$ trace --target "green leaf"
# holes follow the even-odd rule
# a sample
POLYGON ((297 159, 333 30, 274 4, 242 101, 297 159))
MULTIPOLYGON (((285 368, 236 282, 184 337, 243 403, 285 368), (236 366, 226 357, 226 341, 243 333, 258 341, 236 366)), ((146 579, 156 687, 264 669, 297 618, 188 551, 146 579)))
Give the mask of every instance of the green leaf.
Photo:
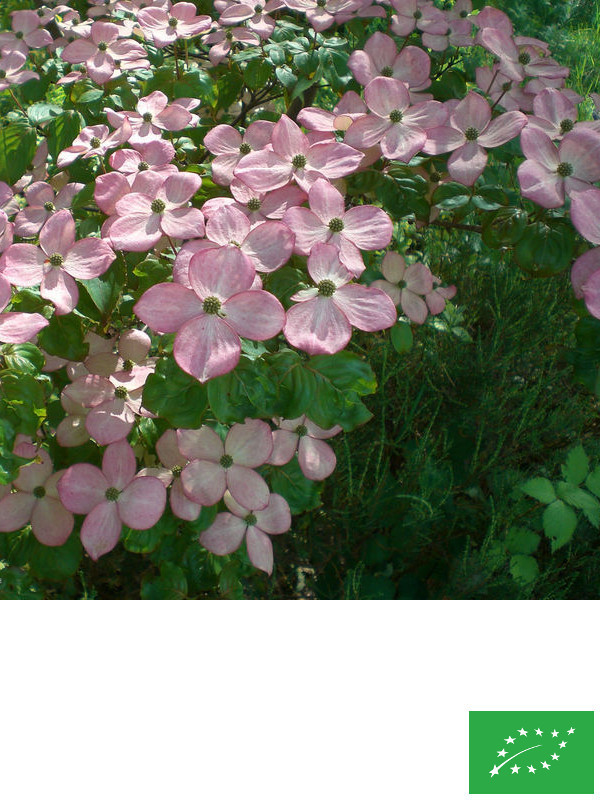
POLYGON ((67 315, 55 316, 50 320, 50 324, 42 330, 38 337, 39 346, 50 354, 73 361, 82 361, 88 353, 88 345, 84 340, 84 330, 80 318, 71 313, 67 315))
POLYGON ((29 559, 29 566, 32 573, 37 579, 52 581, 62 581, 71 576, 77 571, 82 557, 82 548, 79 534, 75 532, 69 538, 65 544, 57 547, 51 547, 41 544, 31 535, 31 549, 29 559))
POLYGON ((471 197, 471 189, 461 184, 452 182, 448 182, 439 185, 435 190, 432 197, 432 204, 437 206, 442 209, 450 210, 459 208, 466 205, 469 201, 471 197))
POLYGON ((171 356, 161 359, 156 368, 155 373, 148 376, 143 391, 143 404, 145 408, 162 417, 175 427, 188 428, 199 428, 204 420, 207 407, 207 389, 194 378, 181 370, 171 356))
POLYGON ((332 355, 318 355, 309 359, 307 367, 330 381, 337 390, 344 391, 353 391, 362 396, 374 393, 377 387, 376 377, 369 363, 359 355, 346 351, 342 351, 332 355))
POLYGON ((400 354, 410 351, 413 345, 413 334, 410 324, 405 322, 399 322, 390 330, 391 341, 394 348, 400 354))
POLYGON ((539 574, 539 566, 535 558, 528 555, 515 555, 511 557, 510 565, 510 569, 512 576, 518 583, 525 584, 533 583, 537 578, 539 574))
POLYGON ((598 497, 600 497, 600 466, 598 466, 588 475, 585 481, 586 487, 598 497))
POLYGON ((537 549, 540 540, 540 536, 529 529, 524 527, 511 527, 506 534, 505 544, 508 551, 513 554, 531 555, 537 549))
POLYGON ((231 373, 211 379, 207 384, 208 402, 216 418, 223 423, 243 422, 246 417, 259 417, 268 418, 278 415, 279 411, 278 401, 279 397, 279 389, 264 358, 250 358, 242 356, 236 368, 231 373))
POLYGON ((219 77, 217 81, 218 99, 217 107, 220 109, 226 109, 234 103, 238 98, 241 92, 243 85, 243 80, 241 75, 233 71, 229 71, 219 77))
POLYGON ((293 460, 284 466, 270 468, 270 484, 273 492, 282 495, 287 501, 293 514, 297 514, 314 509, 320 505, 320 494, 323 483, 311 481, 304 476, 297 461, 298 457, 294 456, 293 460))
POLYGON ((13 426, 5 416, 5 412, 0 403, 0 485, 5 485, 10 483, 15 480, 18 474, 19 467, 28 462, 28 459, 21 458, 12 454, 16 432, 13 426))
POLYGON ((558 497, 574 507, 582 510, 592 525, 597 528, 600 524, 600 503, 597 498, 577 486, 567 482, 559 482, 557 485, 557 493, 558 497))
POLYGON ((53 119, 57 116, 62 113, 62 107, 57 105, 41 102, 43 103, 34 103, 27 108, 27 115, 32 125, 38 125, 41 123, 47 122, 53 119))
POLYGON ((566 463, 562 466, 561 471, 565 481, 572 484, 579 485, 584 481, 589 471, 589 460, 581 444, 572 449, 567 455, 566 463))
POLYGON ((441 101, 464 97, 467 90, 466 77, 464 73, 456 69, 449 69, 437 80, 432 83, 431 90, 435 99, 441 101))
POLYGON ((12 123, 0 129, 0 180, 12 185, 18 181, 26 172, 35 154, 37 143, 37 136, 35 130, 26 121, 12 123))
POLYGON ((187 580, 184 572, 180 566, 167 562, 163 562, 160 567, 160 576, 152 579, 147 577, 142 583, 141 592, 141 598, 147 600, 167 600, 184 599, 187 595, 187 580))
POLYGON ((520 267, 529 274, 539 277, 549 277, 564 271, 572 264, 576 233, 572 226, 565 221, 553 220, 551 225, 543 222, 538 222, 527 226, 522 236, 517 243, 515 249, 515 258, 520 267))
POLYGON ((206 72, 202 70, 194 70, 185 73, 181 78, 176 81, 173 88, 173 96, 175 99, 185 97, 195 97, 200 99, 203 105, 214 106, 217 100, 216 84, 213 78, 206 72))
POLYGON ((541 502, 547 504, 551 503, 557 498, 552 483, 546 478, 540 477, 532 479, 521 485, 519 487, 523 492, 541 502))
POLYGON ((297 78, 294 74, 289 66, 282 66, 275 69, 277 80, 289 91, 293 89, 297 82, 297 78))
POLYGON ((38 429, 46 417, 44 384, 34 376, 20 373, 9 370, 3 370, 0 374, 0 384, 2 388, 2 399, 4 403, 3 415, 18 432, 31 436, 35 436, 38 429))
POLYGON ((243 71, 244 81, 249 88, 255 90, 262 88, 267 84, 271 77, 272 73, 272 67, 264 61, 258 60, 254 60, 249 62, 243 71))
POLYGON ((81 128, 81 123, 80 118, 77 112, 69 110, 52 120, 47 127, 48 135, 48 148, 50 156, 55 160, 60 152, 67 147, 70 146, 79 133, 81 128))
POLYGON ((570 541, 577 525, 577 517, 574 511, 570 508, 561 500, 556 500, 546 507, 543 516, 543 525, 546 536, 551 540, 553 552, 565 544, 570 541))
POLYGON ((120 260, 116 260, 105 273, 96 278, 81 281, 95 306, 101 313, 104 317, 108 317, 115 307, 121 293, 126 285, 126 272, 120 260))
POLYGON ((0 355, 4 360, 8 368, 23 373, 36 375, 41 371, 44 365, 44 356, 36 346, 30 343, 12 344, 0 347, 0 355))
MULTIPOLYGON (((493 248, 497 248, 513 244, 519 241, 523 235, 527 225, 527 214, 523 209, 517 208, 501 208, 495 213, 488 216, 483 225, 482 234, 482 239, 487 246, 493 248)), ((480 198, 474 198, 475 205, 482 206, 476 201, 480 198)))

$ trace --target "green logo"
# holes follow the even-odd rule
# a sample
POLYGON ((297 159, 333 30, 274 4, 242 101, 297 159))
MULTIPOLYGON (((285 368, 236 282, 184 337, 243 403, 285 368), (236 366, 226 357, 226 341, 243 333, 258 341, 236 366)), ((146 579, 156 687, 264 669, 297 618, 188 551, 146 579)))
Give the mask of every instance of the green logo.
POLYGON ((542 711, 470 711, 469 716, 469 794, 593 794, 594 746, 593 741, 593 711, 542 711))

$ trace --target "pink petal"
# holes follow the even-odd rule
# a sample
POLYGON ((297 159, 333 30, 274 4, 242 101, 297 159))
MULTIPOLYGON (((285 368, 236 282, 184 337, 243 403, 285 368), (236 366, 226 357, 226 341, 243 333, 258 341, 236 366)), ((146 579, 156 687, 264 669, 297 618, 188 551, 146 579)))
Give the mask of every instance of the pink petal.
POLYGON ((571 164, 573 168, 573 177, 582 179, 589 182, 600 180, 600 135, 594 129, 578 128, 565 136, 559 147, 559 154, 560 160, 571 164))
POLYGON ((40 245, 43 251, 48 255, 56 253, 66 256, 75 241, 75 223, 69 210, 62 209, 50 217, 42 229, 39 238, 40 245))
POLYGON ((425 131, 419 127, 400 123, 401 124, 391 125, 381 140, 381 149, 384 156, 408 163, 415 154, 423 148, 427 139, 427 135, 425 131))
POLYGON ((351 208, 343 217, 344 226, 343 237, 348 239, 358 248, 365 250, 375 250, 387 247, 391 240, 393 232, 393 225, 391 219, 383 210, 374 206, 364 205, 351 208))
POLYGON ((69 313, 76 307, 79 297, 78 289, 74 279, 60 268, 53 268, 44 274, 41 283, 40 290, 40 294, 43 298, 51 301, 56 306, 56 314, 60 315, 69 313))
POLYGON ((125 487, 133 480, 136 470, 136 459, 133 449, 126 440, 124 440, 109 445, 104 452, 102 463, 102 470, 110 486, 121 490, 125 487))
POLYGON ((193 291, 175 283, 161 283, 153 286, 145 292, 135 305, 133 310, 137 317, 157 333, 172 333, 177 331, 187 322, 203 313, 201 301, 193 291))
POLYGON ((292 459, 296 451, 299 440, 299 436, 292 431, 286 430, 277 430, 272 433, 273 441, 273 449, 268 463, 278 466, 286 464, 292 459))
MULTIPOLYGON (((40 449, 35 451, 37 461, 20 468, 18 476, 13 483, 14 487, 23 492, 32 492, 37 486, 43 486, 52 473, 53 469, 52 460, 45 450, 40 449)), ((17 453, 25 457, 25 453, 17 453)))
POLYGON ((295 305, 287 311, 286 321, 283 331, 285 336, 289 343, 311 354, 330 354, 335 353, 343 349, 351 338, 352 330, 346 317, 330 299, 320 295, 312 300, 295 305))
POLYGON ((75 278, 83 281, 97 277, 106 272, 116 258, 115 254, 106 241, 96 238, 86 238, 78 241, 71 247, 66 256, 63 269, 75 278))
POLYGON ((157 196, 165 201, 167 208, 172 208, 180 206, 189 201, 201 186, 202 180, 200 176, 194 173, 188 172, 180 172, 166 179, 163 186, 159 191, 157 196))
POLYGON ((595 244, 600 244, 600 189, 593 188, 587 191, 576 194, 573 198, 571 204, 571 219, 574 226, 581 235, 589 241, 595 244))
POLYGON ((397 312, 393 302, 387 294, 379 289, 358 284, 349 284, 338 289, 333 296, 333 301, 345 316, 349 323, 360 330, 369 331, 382 330, 393 326, 397 320, 397 312))
POLYGON ((116 503, 105 500, 94 508, 85 519, 81 529, 81 541, 86 551, 94 561, 114 549, 119 540, 122 528, 122 524, 118 514, 116 503))
POLYGON ((328 225, 331 219, 336 218, 343 218, 345 211, 344 196, 327 180, 323 179, 318 179, 311 188, 309 194, 309 199, 311 210, 319 219, 324 225, 328 225))
POLYGON ((10 532, 20 530, 29 522, 36 499, 33 494, 25 492, 18 492, 6 495, 0 502, 0 532, 10 532))
POLYGON ((269 425, 261 420, 249 420, 243 424, 237 423, 232 426, 225 440, 225 453, 231 456, 236 464, 252 468, 257 467, 267 462, 273 448, 272 434, 269 425))
POLYGON ((173 210, 165 212, 161 217, 160 227, 165 234, 173 238, 185 239, 204 236, 204 217, 201 211, 196 208, 178 208, 173 210))
POLYGON ((94 43, 87 39, 82 38, 69 43, 62 51, 61 58, 66 61, 73 64, 83 63, 94 56, 98 52, 98 48, 94 43))
POLYGON ((226 470, 221 466, 211 461, 201 460, 193 460, 182 470, 181 479, 183 490, 188 498, 204 506, 211 506, 218 502, 223 496, 227 487, 226 470))
POLYGON ((469 141, 453 152, 448 161, 448 170, 452 178, 458 182, 470 187, 482 173, 487 163, 487 152, 475 141, 469 141))
POLYGON ((297 155, 306 155, 309 149, 309 142, 307 137, 293 121, 285 115, 282 115, 280 119, 274 127, 272 132, 271 143, 276 154, 285 160, 290 161, 297 155))
POLYGON ((600 318, 600 271, 597 271, 588 277, 582 288, 583 295, 587 309, 591 315, 597 318, 600 318))
POLYGON ((197 459, 218 462, 224 454, 224 446, 222 441, 218 434, 211 428, 205 425, 199 429, 178 429, 177 434, 178 447, 180 451, 186 458, 193 459, 197 459))
MULTIPOLYGON (((154 124, 161 128, 171 131, 178 131, 188 127, 192 120, 192 116, 190 112, 177 103, 174 103, 167 108, 154 120, 154 124)), ((180 173, 180 175, 191 175, 194 173, 180 173)))
POLYGON ((600 248, 593 248, 585 253, 576 260, 573 265, 571 271, 571 281, 575 296, 580 299, 584 296, 583 288, 588 280, 595 272, 600 271, 600 248))
POLYGON ((298 207, 294 207, 285 212, 283 219, 283 223, 287 225, 295 234, 294 252, 304 255, 308 255, 312 247, 318 242, 323 242, 329 238, 330 232, 327 226, 323 224, 319 218, 309 209, 298 207))
MULTIPOLYGON (((160 228, 160 215, 154 214, 149 215, 138 213, 117 218, 111 226, 110 231, 110 240, 114 248, 134 252, 144 252, 154 247, 162 236, 160 228)), ((118 203, 132 196, 128 195, 118 203)))
POLYGON ((523 129, 520 140, 522 151, 526 158, 541 164, 549 171, 555 172, 560 160, 558 150, 548 136, 535 128, 531 128, 528 126, 523 129))
POLYGON ((270 339, 282 330, 285 320, 285 312, 279 300, 268 292, 261 290, 254 290, 237 294, 227 300, 223 307, 226 321, 240 336, 258 341, 270 339))
POLYGON ((334 451, 327 443, 309 436, 301 437, 298 449, 298 462, 303 473, 309 480, 323 480, 329 476, 334 470, 336 465, 336 457, 334 451))
POLYGON ((202 506, 188 499, 184 493, 181 481, 180 479, 176 479, 171 486, 169 499, 171 508, 176 517, 189 521, 193 521, 197 519, 202 509, 202 506))
POLYGON ((18 243, 10 246, 3 255, 4 266, 3 273, 4 277, 14 285, 21 287, 29 287, 40 283, 42 279, 45 256, 41 249, 34 245, 18 243))
POLYGON ((234 499, 244 507, 254 510, 264 508, 267 506, 269 499, 269 489, 264 479, 257 472, 244 466, 233 464, 226 472, 227 487, 234 499))
POLYGON ((277 269, 287 262, 292 253, 295 239, 294 233, 285 224, 273 221, 260 224, 250 231, 243 244, 242 249, 245 255, 252 259, 256 269, 262 272, 271 272, 277 269))
POLYGON ((166 504, 166 490, 163 484, 158 478, 151 476, 140 476, 131 481, 122 492, 117 501, 118 513, 122 522, 131 528, 138 530, 145 530, 156 524, 164 512, 166 504))
POLYGON ((214 377, 230 372, 238 364, 241 351, 241 343, 239 337, 229 325, 217 316, 205 314, 197 317, 184 324, 180 329, 175 340, 173 355, 181 369, 197 378, 201 383, 214 377))
POLYGON ((291 513, 287 501, 278 494, 274 493, 270 495, 268 506, 261 510, 254 510, 257 521, 256 526, 266 533, 273 535, 283 533, 289 530, 291 523, 291 513))
POLYGON ((440 126, 432 128, 427 131, 427 140, 422 149, 426 153, 434 155, 454 150, 464 144, 466 140, 463 133, 450 126, 440 126))
POLYGON ((213 296, 224 302, 231 296, 250 289, 255 273, 250 260, 237 248, 231 247, 202 250, 192 256, 190 260, 188 272, 190 284, 198 296, 203 299, 213 296))
POLYGON ((404 111, 410 104, 410 99, 408 91, 403 82, 387 77, 377 77, 365 88, 364 95, 365 101, 370 110, 380 117, 388 119, 390 114, 394 110, 404 111))
POLYGON ((235 153, 239 153, 239 149, 242 143, 242 136, 236 129, 229 125, 221 124, 216 126, 206 133, 204 140, 204 146, 215 156, 235 153))
POLYGON ((66 508, 74 513, 81 514, 87 514, 104 501, 106 491, 109 487, 105 477, 101 470, 94 466, 86 463, 81 463, 69 467, 58 482, 58 491, 61 501, 66 508))
POLYGON ((555 172, 550 172, 543 164, 533 160, 527 160, 518 167, 517 174, 522 195, 545 208, 559 208, 565 203, 564 186, 564 180, 555 172))
POLYGON ((471 90, 465 97, 456 107, 450 117, 450 121, 451 125, 464 133, 469 128, 473 127, 480 133, 487 127, 491 119, 491 109, 489 103, 485 98, 471 90))
POLYGON ((104 377, 96 375, 85 375, 75 380, 72 384, 65 387, 64 394, 68 399, 84 407, 92 407, 104 402, 114 397, 114 386, 104 377))
POLYGON ((232 553, 237 550, 243 541, 247 526, 244 520, 227 512, 223 512, 218 514, 213 524, 200 535, 200 543, 208 550, 217 555, 224 555, 232 553))
POLYGON ((246 543, 248 555, 251 562, 254 566, 270 575, 272 574, 273 566, 273 550, 270 538, 264 533, 256 527, 252 526, 248 528, 246 536, 246 543))
POLYGON ((256 191, 261 191, 265 192, 283 187, 290 182, 293 169, 290 159, 289 163, 276 153, 271 151, 261 151, 248 154, 239 162, 233 174, 256 191))
POLYGON ((99 445, 105 445, 118 442, 129 434, 135 421, 135 415, 127 403, 121 399, 115 398, 94 407, 86 417, 86 429, 99 445))
POLYGON ((61 447, 75 447, 85 443, 89 440, 89 435, 85 426, 85 417, 76 415, 67 415, 59 424, 56 430, 56 438, 61 447))
POLYGON ((348 175, 357 170, 365 155, 347 144, 328 142, 314 144, 309 150, 308 159, 308 164, 310 168, 324 175, 331 180, 348 175))
POLYGON ((14 312, 6 312, 0 314, 0 342, 13 343, 24 343, 36 336, 38 332, 49 324, 49 320, 36 313, 14 312))
POLYGON ((392 124, 388 118, 382 118, 375 115, 367 115, 354 120, 345 133, 344 140, 346 143, 354 147, 366 148, 372 147, 378 143, 392 124))
MULTIPOLYGON (((412 322, 419 324, 423 324, 428 316, 428 311, 426 303, 420 296, 404 288, 401 292, 400 302, 403 312, 412 322)), ((433 290, 431 289, 425 294, 428 294, 433 290)))
POLYGON ((38 541, 47 546, 59 546, 65 543, 73 530, 74 520, 72 513, 67 510, 60 501, 49 496, 45 496, 37 501, 31 516, 31 523, 34 534, 38 541))
POLYGON ((481 135, 478 140, 481 146, 488 148, 501 146, 503 144, 516 137, 523 129, 526 124, 528 119, 525 114, 518 111, 509 111, 495 118, 481 135))

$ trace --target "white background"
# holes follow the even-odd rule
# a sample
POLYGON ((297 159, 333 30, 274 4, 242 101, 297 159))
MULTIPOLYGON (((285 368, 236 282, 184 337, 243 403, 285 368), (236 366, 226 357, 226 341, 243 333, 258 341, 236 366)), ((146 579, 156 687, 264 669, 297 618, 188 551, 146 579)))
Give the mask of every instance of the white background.
MULTIPOLYGON (((594 710, 600 706, 599 605, 595 601, 271 602, 39 603, 6 602, 0 606, 2 652, 0 656, 0 798, 10 800, 175 800, 197 798, 216 800, 451 800, 468 797, 468 710, 594 710)), ((600 797, 597 752, 595 797, 600 797)), ((482 799, 505 795, 471 795, 482 799)), ((592 795, 547 796, 580 798, 592 795)))

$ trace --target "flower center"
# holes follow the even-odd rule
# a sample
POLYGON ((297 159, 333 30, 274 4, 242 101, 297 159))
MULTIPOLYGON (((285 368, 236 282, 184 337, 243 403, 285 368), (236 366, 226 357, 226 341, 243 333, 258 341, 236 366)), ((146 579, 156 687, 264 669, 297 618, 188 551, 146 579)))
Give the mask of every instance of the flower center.
POLYGON ((566 118, 567 119, 563 119, 560 123, 560 129, 562 133, 570 132, 573 128, 574 124, 573 120, 566 118))
POLYGON ((466 10, 462 10, 459 15, 460 17, 464 19, 468 17, 468 13, 470 13, 466 10))
POLYGON ((44 209, 49 212, 54 212, 55 210, 55 205, 50 201, 49 201, 44 204, 44 209))
POLYGON ((419 10, 418 10, 414 12, 413 16, 415 20, 418 20, 422 18, 422 12, 419 10))
POLYGON ((176 478, 180 476, 183 469, 181 466, 177 465, 173 467, 171 471, 173 476, 176 478))
POLYGON ((217 314, 221 307, 221 302, 217 297, 212 296, 206 298, 203 302, 203 309, 205 313, 210 314, 217 314))
POLYGON ((225 35, 225 38, 230 41, 233 40, 233 32, 229 30, 225 35))
POLYGON ((402 289, 401 290, 406 288, 407 287, 407 283, 406 280, 399 280, 397 284, 398 288, 402 289))
POLYGON ((108 46, 107 43, 100 41, 97 46, 99 51, 103 52, 106 51, 108 46))
POLYGON ((37 14, 39 18, 43 17, 45 12, 41 9, 38 9, 37 14))
POLYGON ((334 233, 340 233, 344 228, 344 224, 342 219, 338 218, 332 218, 328 224, 329 229, 334 233))
POLYGON ((128 359, 124 361, 123 367, 124 371, 128 371, 132 370, 135 365, 135 363, 130 359, 128 359))
POLYGON ((239 148, 239 152, 243 155, 245 155, 251 152, 252 150, 251 146, 247 143, 243 141, 239 148))
POLYGON ((91 144, 92 149, 98 148, 101 144, 101 139, 97 137, 93 137, 90 141, 90 146, 91 144))
POLYGON ((257 198, 252 198, 247 202, 247 207, 249 211, 254 212, 259 211, 259 210, 261 206, 261 201, 257 198))
POLYGON ((165 202, 161 199, 157 199, 153 200, 151 204, 151 211, 154 213, 160 214, 165 211, 166 206, 165 202))
POLYGON ((0 69, 0 79, 2 79, 6 78, 6 71, 1 69, 0 69))
POLYGON ((115 502, 119 498, 120 492, 116 487, 110 487, 106 490, 105 495, 106 499, 110 502, 115 502))
POLYGON ((512 83, 512 81, 507 81, 502 84, 501 88, 503 92, 506 92, 510 90, 512 83))
POLYGON ((392 77, 393 75, 393 68, 390 66, 386 66, 381 69, 381 76, 388 77, 392 77))
POLYGON ((178 24, 178 20, 175 18, 173 17, 168 20, 168 26, 172 28, 176 28, 178 24))
POLYGON ((473 141, 477 139, 479 135, 479 131, 474 127, 468 127, 465 132, 465 136, 468 141, 473 141))
POLYGON ((316 5, 321 8, 324 8, 326 5, 326 0, 317 0, 316 5))
POLYGON ((441 179, 441 174, 436 171, 433 171, 430 176, 430 180, 435 183, 439 182, 441 179))
POLYGON ((528 52, 523 52, 519 54, 518 61, 521 65, 527 65, 529 64, 531 60, 531 56, 528 52))
POLYGON ((301 424, 296 427, 294 432, 300 437, 303 437, 307 435, 308 431, 307 427, 305 425, 301 424))
POLYGON ((140 161, 137 168, 140 171, 145 171, 149 169, 149 165, 148 162, 142 161, 140 161))
POLYGON ((19 40, 23 39, 24 35, 22 31, 19 31, 15 33, 15 37, 19 40))
POLYGON ((326 297, 330 297, 335 293, 336 287, 333 281, 326 279, 321 281, 320 281, 317 287, 320 294, 326 297))
POLYGON ((142 115, 142 120, 147 123, 151 122, 153 118, 153 115, 149 112, 147 112, 142 115))
POLYGON ((226 469, 230 468, 233 464, 233 459, 230 455, 226 454, 220 458, 219 462, 221 466, 225 469, 226 469))
POLYGON ((34 488, 33 493, 34 496, 39 499, 43 498, 46 495, 46 491, 44 487, 40 485, 34 488))
POLYGON ((115 396, 116 397, 123 400, 127 398, 128 394, 128 390, 123 386, 120 386, 116 387, 114 392, 115 396))
POLYGON ((244 520, 248 526, 252 526, 256 524, 257 520, 256 516, 252 513, 250 513, 244 517, 244 520))
POLYGON ((61 267, 64 263, 64 258, 61 254, 57 253, 53 253, 49 258, 49 262, 52 267, 61 267))
POLYGON ((566 177, 570 176, 573 172, 573 168, 571 164, 567 162, 560 162, 557 168, 558 175, 562 177, 566 177))
POLYGON ((261 6, 257 4, 257 5, 254 6, 254 12, 258 14, 262 12, 262 6, 261 6))
POLYGON ((403 118, 403 115, 401 111, 397 109, 395 109, 391 111, 389 115, 389 119, 392 123, 396 124, 401 122, 403 118))
POLYGON ((292 162, 292 166, 296 169, 302 169, 306 166, 307 162, 306 157, 302 154, 298 154, 293 157, 292 162))

